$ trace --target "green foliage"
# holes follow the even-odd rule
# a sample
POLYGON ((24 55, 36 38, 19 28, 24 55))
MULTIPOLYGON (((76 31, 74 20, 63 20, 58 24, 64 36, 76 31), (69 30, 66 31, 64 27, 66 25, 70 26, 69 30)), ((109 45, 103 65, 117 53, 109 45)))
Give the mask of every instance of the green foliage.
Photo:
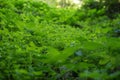
POLYGON ((117 17, 120 12, 120 1, 118 0, 83 0, 83 4, 84 3, 82 7, 84 9, 91 10, 92 9, 96 9, 97 11, 104 10, 104 15, 108 16, 110 19, 113 19, 117 17))
POLYGON ((117 16, 117 18, 112 20, 108 18, 108 17, 104 15, 104 9, 96 10, 98 9, 88 9, 90 10, 80 9, 76 10, 72 9, 58 9, 49 7, 48 5, 42 2, 37 2, 33 0, 0 0, 0 80, 90 80, 119 80, 120 72, 120 53, 120 16, 117 16))

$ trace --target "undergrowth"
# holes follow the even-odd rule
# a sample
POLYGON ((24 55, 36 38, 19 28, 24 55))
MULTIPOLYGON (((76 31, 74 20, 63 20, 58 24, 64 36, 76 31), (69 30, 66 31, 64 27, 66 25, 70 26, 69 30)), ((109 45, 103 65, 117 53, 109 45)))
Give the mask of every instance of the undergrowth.
POLYGON ((83 10, 78 11, 73 9, 69 10, 70 9, 58 9, 49 7, 48 5, 42 2, 39 2, 27 0, 0 0, 0 80, 119 80, 120 76, 120 48, 120 16, 112 20, 105 15, 102 16, 103 12, 99 13, 95 10, 87 11, 90 13, 86 14, 83 10))

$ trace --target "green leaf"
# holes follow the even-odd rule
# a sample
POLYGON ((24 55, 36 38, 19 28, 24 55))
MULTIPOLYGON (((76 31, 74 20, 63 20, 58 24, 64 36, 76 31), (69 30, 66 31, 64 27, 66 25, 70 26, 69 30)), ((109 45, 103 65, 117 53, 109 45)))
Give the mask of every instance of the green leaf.
POLYGON ((38 76, 42 75, 42 71, 37 71, 33 72, 33 74, 38 76))
POLYGON ((103 48, 102 44, 101 44, 94 42, 87 42, 87 41, 83 43, 83 45, 84 49, 91 50, 96 50, 101 48, 102 46, 103 48))
POLYGON ((17 69, 16 72, 20 74, 28 74, 28 71, 25 69, 17 69))
POLYGON ((45 57, 47 58, 44 60, 42 60, 48 63, 54 63, 58 62, 60 54, 60 53, 57 49, 50 47, 49 46, 46 54, 45 57))
POLYGON ((97 71, 93 71, 95 72, 91 72, 89 75, 89 77, 94 78, 94 79, 99 78, 100 80, 101 74, 97 71))
POLYGON ((60 62, 64 62, 69 56, 73 55, 76 50, 78 50, 78 46, 74 47, 72 47, 66 48, 66 49, 62 51, 61 55, 59 56, 60 58, 60 62))

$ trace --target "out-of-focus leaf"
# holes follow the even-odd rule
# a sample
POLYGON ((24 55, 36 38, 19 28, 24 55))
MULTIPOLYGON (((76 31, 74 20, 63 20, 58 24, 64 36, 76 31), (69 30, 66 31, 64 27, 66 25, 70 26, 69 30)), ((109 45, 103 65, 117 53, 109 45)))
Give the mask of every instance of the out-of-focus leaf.
POLYGON ((87 42, 83 43, 83 47, 88 50, 95 50, 99 49, 103 47, 102 44, 101 44, 94 42, 89 42, 85 41, 87 42))

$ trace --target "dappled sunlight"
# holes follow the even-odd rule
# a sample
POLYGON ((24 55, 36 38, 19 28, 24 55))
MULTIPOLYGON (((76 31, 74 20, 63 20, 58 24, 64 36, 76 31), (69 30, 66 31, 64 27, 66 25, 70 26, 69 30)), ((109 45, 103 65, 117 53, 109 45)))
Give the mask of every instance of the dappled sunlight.
POLYGON ((80 4, 82 2, 78 0, 73 0, 73 3, 78 4, 80 4))

